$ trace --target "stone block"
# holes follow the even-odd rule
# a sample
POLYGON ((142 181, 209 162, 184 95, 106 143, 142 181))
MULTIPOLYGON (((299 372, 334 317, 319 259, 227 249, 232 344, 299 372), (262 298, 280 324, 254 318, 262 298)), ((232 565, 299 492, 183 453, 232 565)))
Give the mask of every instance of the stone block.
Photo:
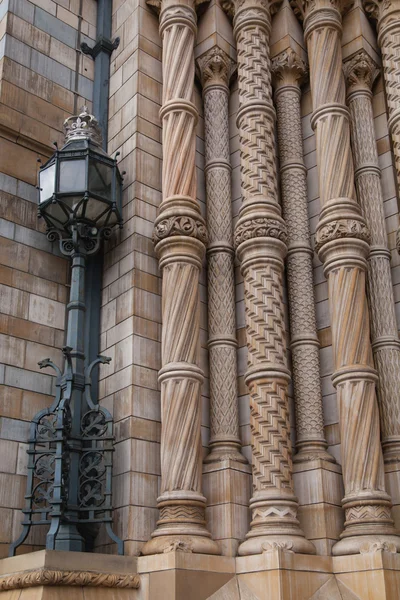
POLYGON ((6 366, 4 381, 6 385, 49 395, 52 393, 53 383, 53 378, 47 375, 36 373, 15 367, 10 366, 6 366))
POLYGON ((31 294, 29 300, 29 319, 34 322, 41 323, 50 327, 54 327, 58 329, 64 329, 65 321, 65 305, 61 303, 39 296, 31 294))
POLYGON ((33 49, 32 53, 30 66, 32 70, 63 87, 71 90, 71 70, 50 58, 40 53, 33 49))
POLYGON ((8 286, 1 284, 0 285, 1 307, 3 314, 15 316, 19 318, 26 319, 28 318, 29 301, 29 294, 8 286))

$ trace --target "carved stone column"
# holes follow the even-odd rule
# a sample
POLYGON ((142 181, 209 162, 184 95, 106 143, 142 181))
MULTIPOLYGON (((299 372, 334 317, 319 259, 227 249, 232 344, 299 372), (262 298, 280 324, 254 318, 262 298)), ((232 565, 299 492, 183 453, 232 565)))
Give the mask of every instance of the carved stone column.
POLYGON ((304 536, 297 519, 298 503, 293 491, 291 450, 289 435, 287 395, 289 378, 286 357, 283 299, 283 273, 286 250, 286 228, 279 211, 275 155, 275 113, 272 102, 269 45, 271 22, 271 11, 269 3, 262 0, 244 0, 228 7, 235 12, 234 29, 237 45, 239 104, 237 118, 240 140, 241 180, 243 202, 235 232, 235 241, 244 279, 248 365, 245 379, 249 389, 251 413, 250 419, 253 460, 253 495, 250 501, 252 516, 251 528, 244 543, 239 548, 239 555, 259 554, 267 547, 276 544, 303 553, 315 553, 315 548, 304 536))
POLYGON ((209 336, 210 405, 211 453, 204 459, 203 469, 204 485, 209 503, 207 510, 207 520, 214 539, 218 541, 223 555, 236 556, 238 546, 248 530, 248 508, 243 498, 249 498, 250 468, 240 450, 237 374, 237 352, 235 306, 233 227, 231 197, 231 174, 229 140, 229 79, 236 64, 219 46, 215 46, 197 59, 203 90, 205 134, 205 170, 207 201, 207 220, 209 239, 207 251, 208 267, 208 314, 209 336))
POLYGON ((310 78, 313 103, 312 126, 315 132, 320 196, 322 209, 316 236, 316 249, 323 264, 329 288, 335 372, 332 379, 337 391, 340 419, 341 449, 345 495, 343 502, 346 518, 342 539, 332 548, 335 555, 358 553, 361 546, 377 539, 384 540, 400 548, 400 539, 396 535, 391 516, 391 501, 385 490, 383 461, 380 443, 379 416, 376 394, 377 376, 373 364, 370 336, 370 327, 365 285, 369 240, 368 230, 355 197, 353 164, 351 155, 349 114, 345 104, 345 85, 342 71, 341 48, 341 12, 343 5, 337 0, 307 0, 296 5, 304 12, 304 26, 310 64, 310 78))
POLYGON ((200 390, 204 375, 199 366, 199 295, 198 282, 206 240, 206 230, 196 198, 195 143, 195 128, 198 114, 193 101, 194 77, 194 43, 196 32, 196 16, 194 2, 181 2, 162 0, 160 16, 160 33, 163 44, 163 104, 160 112, 163 128, 163 198, 155 224, 154 241, 163 276, 162 293, 162 367, 160 371, 162 432, 161 439, 161 493, 158 499, 160 518, 150 541, 143 547, 142 554, 155 554, 175 549, 211 554, 220 553, 205 526, 205 498, 201 492, 202 458, 200 409, 200 390))
POLYGON ((392 139, 398 183, 400 187, 400 0, 363 0, 365 10, 377 21, 378 41, 382 54, 383 70, 383 75, 385 84, 388 113, 388 127, 392 139))
POLYGON ((301 96, 300 83, 306 72, 306 63, 289 48, 274 58, 272 62, 272 70, 274 74, 275 100, 277 112, 283 215, 287 226, 288 238, 287 271, 295 404, 296 412, 297 453, 293 460, 299 462, 320 459, 335 462, 334 458, 326 451, 327 447, 324 432, 320 375, 319 344, 316 323, 312 265, 313 252, 311 248, 308 218, 308 206, 306 176, 306 168, 304 164, 300 108, 300 100, 301 96))
POLYGON ((400 409, 399 400, 400 348, 397 326, 390 263, 390 252, 388 248, 379 166, 374 127, 371 90, 373 83, 379 72, 377 66, 363 49, 351 59, 345 63, 345 73, 348 85, 347 94, 351 117, 351 130, 357 192, 363 214, 370 228, 371 242, 371 251, 368 259, 369 267, 368 277, 371 321, 371 338, 375 361, 379 376, 378 395, 380 402, 383 455, 385 463, 400 462, 400 409))
POLYGON ((247 462, 240 452, 237 377, 234 268, 233 230, 231 200, 231 174, 229 140, 229 119, 228 115, 229 81, 234 62, 218 47, 214 47, 197 61, 200 72, 203 88, 205 135, 205 167, 207 198, 207 222, 209 238, 207 251, 208 267, 208 303, 210 394, 211 435, 209 444, 212 450, 204 462, 212 462, 228 459, 247 462))

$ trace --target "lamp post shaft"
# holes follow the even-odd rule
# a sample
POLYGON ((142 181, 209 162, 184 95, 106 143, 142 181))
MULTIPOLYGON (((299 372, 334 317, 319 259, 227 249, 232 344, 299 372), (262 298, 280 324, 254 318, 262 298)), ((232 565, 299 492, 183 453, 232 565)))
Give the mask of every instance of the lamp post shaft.
POLYGON ((71 359, 72 373, 67 360, 62 383, 63 394, 70 394, 70 403, 72 416, 71 431, 69 442, 69 455, 70 459, 68 489, 68 510, 66 514, 66 519, 61 522, 55 541, 55 550, 74 551, 85 551, 85 542, 75 523, 68 523, 68 517, 76 522, 78 518, 79 494, 79 465, 82 443, 80 439, 82 414, 84 409, 83 404, 83 394, 85 381, 84 372, 84 363, 85 359, 84 348, 85 296, 85 280, 86 256, 78 250, 73 253, 72 260, 70 298, 67 307, 68 320, 67 325, 67 346, 71 349, 68 354, 71 359))

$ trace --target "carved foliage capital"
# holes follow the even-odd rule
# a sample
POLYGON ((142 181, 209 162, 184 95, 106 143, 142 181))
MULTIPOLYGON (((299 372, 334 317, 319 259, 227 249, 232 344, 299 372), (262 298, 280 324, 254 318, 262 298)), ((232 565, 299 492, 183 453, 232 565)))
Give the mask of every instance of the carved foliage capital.
POLYGON ((235 66, 234 61, 221 49, 217 46, 215 46, 200 57, 196 61, 202 84, 204 90, 207 86, 214 85, 223 85, 224 87, 228 87, 230 78, 232 76, 235 66))
POLYGON ((153 242, 156 244, 162 240, 172 236, 186 236, 193 237, 206 244, 207 240, 207 231, 203 220, 194 218, 187 216, 172 216, 160 220, 156 222, 153 233, 153 242))
POLYGON ((379 67, 372 59, 365 50, 361 50, 343 64, 343 69, 348 87, 348 93, 352 92, 358 89, 371 89, 379 73, 379 67))
POLYGON ((363 0, 362 2, 365 10, 373 19, 378 20, 381 18, 382 14, 390 9, 391 4, 391 0, 363 0))
POLYGON ((243 242, 253 238, 264 237, 270 237, 278 239, 285 243, 287 242, 287 234, 285 225, 282 221, 273 219, 268 217, 258 217, 260 218, 249 219, 239 222, 237 226, 236 226, 234 238, 236 248, 243 242))
POLYGON ((322 17, 325 10, 332 8, 336 10, 343 15, 350 9, 354 1, 355 0, 290 0, 290 3, 296 16, 301 20, 302 20, 312 12, 318 11, 322 11, 322 17))
POLYGON ((323 225, 317 229, 315 242, 315 248, 317 252, 327 243, 336 240, 346 238, 354 238, 362 240, 369 243, 370 239, 370 236, 368 228, 366 224, 360 220, 344 218, 345 219, 337 219, 323 225))
MULTIPOLYGON (((146 3, 150 6, 159 14, 163 8, 162 4, 162 0, 146 0, 146 3)), ((201 4, 202 4, 208 0, 193 0, 192 8, 195 9, 201 4)), ((176 4, 174 6, 175 8, 181 4, 181 6, 185 7, 185 3, 183 1, 182 3, 178 0, 176 0, 176 4)))
POLYGON ((305 61, 301 59, 293 49, 288 48, 272 59, 271 69, 274 75, 273 80, 275 86, 284 83, 295 83, 300 84, 303 80, 307 72, 307 65, 305 61))
POLYGON ((279 7, 283 0, 222 0, 221 5, 223 9, 230 18, 233 19, 235 15, 239 10, 248 9, 251 13, 251 14, 255 15, 257 10, 261 10, 266 11, 272 15, 276 13, 279 7))

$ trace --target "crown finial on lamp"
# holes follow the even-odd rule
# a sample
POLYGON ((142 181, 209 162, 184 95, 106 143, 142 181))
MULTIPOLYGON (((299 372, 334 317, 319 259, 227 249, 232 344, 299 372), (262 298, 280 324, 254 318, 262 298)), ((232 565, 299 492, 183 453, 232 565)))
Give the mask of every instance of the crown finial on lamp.
POLYGON ((64 122, 65 142, 67 143, 73 140, 78 140, 84 138, 89 139, 94 143, 101 146, 102 142, 102 134, 97 120, 94 115, 93 115, 88 112, 88 108, 86 105, 82 107, 79 115, 67 118, 64 122))

